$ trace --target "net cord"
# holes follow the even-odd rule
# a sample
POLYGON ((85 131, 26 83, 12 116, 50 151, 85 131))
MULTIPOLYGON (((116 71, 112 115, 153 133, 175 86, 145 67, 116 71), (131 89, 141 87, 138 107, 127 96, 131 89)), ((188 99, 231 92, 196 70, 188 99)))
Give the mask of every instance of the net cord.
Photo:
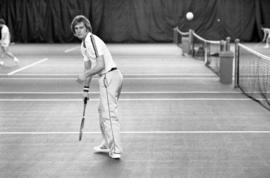
POLYGON ((246 50, 246 51, 250 51, 249 52, 254 54, 255 55, 260 58, 262 58, 269 61, 270 63, 270 57, 264 55, 246 46, 240 43, 238 44, 239 46, 240 47, 246 50))
POLYGON ((189 34, 189 32, 183 32, 177 27, 174 28, 176 32, 180 33, 182 36, 188 36, 189 34))
POLYGON ((197 38, 200 40, 205 42, 206 43, 219 44, 220 44, 220 41, 208 40, 205 39, 197 34, 193 31, 192 30, 192 34, 197 38))

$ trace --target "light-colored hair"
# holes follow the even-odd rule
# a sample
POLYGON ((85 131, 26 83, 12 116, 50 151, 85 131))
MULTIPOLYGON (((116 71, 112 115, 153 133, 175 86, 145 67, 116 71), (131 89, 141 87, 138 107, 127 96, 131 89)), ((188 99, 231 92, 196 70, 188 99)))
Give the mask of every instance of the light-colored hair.
POLYGON ((86 28, 89 32, 92 32, 92 27, 90 22, 85 16, 81 15, 76 15, 78 16, 75 16, 71 23, 71 30, 74 35, 75 31, 75 25, 77 25, 79 23, 83 22, 86 28))
POLYGON ((5 20, 1 18, 0 19, 0 24, 5 24, 5 20))

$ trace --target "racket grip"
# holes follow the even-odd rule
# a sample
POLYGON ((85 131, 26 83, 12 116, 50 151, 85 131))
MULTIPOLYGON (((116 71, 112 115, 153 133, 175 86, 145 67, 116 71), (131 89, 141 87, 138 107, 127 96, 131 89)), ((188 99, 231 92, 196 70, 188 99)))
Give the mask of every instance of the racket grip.
POLYGON ((84 97, 83 102, 84 100, 84 104, 87 104, 88 98, 89 97, 84 97))

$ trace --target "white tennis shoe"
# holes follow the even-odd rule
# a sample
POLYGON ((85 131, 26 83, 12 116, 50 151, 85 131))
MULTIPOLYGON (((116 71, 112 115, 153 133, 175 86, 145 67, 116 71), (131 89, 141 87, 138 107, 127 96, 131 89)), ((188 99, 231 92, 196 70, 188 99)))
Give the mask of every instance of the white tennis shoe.
POLYGON ((110 152, 109 155, 111 158, 116 159, 120 159, 121 158, 121 154, 119 153, 114 153, 110 152))
POLYGON ((14 60, 15 63, 18 64, 20 62, 18 58, 15 57, 14 60))
POLYGON ((109 153, 110 151, 110 150, 106 145, 102 144, 93 148, 96 153, 109 153))

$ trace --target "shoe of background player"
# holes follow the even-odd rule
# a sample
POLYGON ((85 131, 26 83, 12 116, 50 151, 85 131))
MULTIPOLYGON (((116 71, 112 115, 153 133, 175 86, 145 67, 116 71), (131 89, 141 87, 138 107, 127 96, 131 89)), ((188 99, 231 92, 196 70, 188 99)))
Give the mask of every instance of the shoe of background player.
POLYGON ((14 61, 17 65, 19 63, 19 59, 15 57, 14 60, 14 61))

